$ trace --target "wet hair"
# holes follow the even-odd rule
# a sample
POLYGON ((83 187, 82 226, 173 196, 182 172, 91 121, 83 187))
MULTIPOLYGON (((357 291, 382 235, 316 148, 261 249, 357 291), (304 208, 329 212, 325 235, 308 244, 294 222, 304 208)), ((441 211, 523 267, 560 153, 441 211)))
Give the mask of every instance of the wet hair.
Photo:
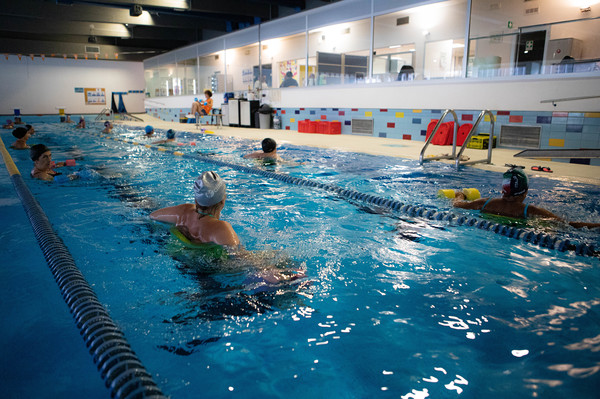
POLYGON ((46 145, 42 144, 36 144, 31 147, 29 153, 30 151, 30 156, 31 160, 35 162, 36 161, 41 157, 41 155, 50 150, 46 145))
POLYGON ((503 173, 503 186, 502 191, 505 196, 518 196, 523 194, 528 191, 528 179, 524 172, 519 168, 512 168, 503 173))
POLYGON ((28 131, 29 130, 23 127, 19 127, 14 130, 13 130, 12 134, 15 138, 20 139, 22 139, 27 133, 28 131))
POLYGON ((175 137, 175 131, 173 129, 169 129, 168 131, 167 129, 166 135, 167 139, 174 139, 175 137))
POLYGON ((210 97, 212 97, 213 94, 212 93, 210 90, 205 90, 204 93, 205 94, 209 96, 210 97))
POLYGON ((28 124, 25 125, 25 126, 27 129, 28 130, 32 129, 32 125, 28 124))
POLYGON ((265 138, 261 143, 261 144, 263 151, 263 152, 268 153, 275 151, 277 146, 275 140, 274 140, 270 138, 265 138))

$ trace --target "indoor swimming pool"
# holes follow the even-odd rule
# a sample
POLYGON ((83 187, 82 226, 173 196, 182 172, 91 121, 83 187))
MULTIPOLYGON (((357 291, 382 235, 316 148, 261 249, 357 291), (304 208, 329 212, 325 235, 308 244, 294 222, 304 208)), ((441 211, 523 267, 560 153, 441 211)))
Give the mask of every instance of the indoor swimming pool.
MULTIPOLYGON (((259 149, 261 143, 242 139, 178 132, 178 144, 160 152, 144 146, 165 136, 161 130, 151 139, 143 138, 143 129, 117 125, 110 136, 100 137, 100 123, 83 130, 57 123, 38 123, 29 144, 43 143, 50 147, 54 161, 76 159, 71 171, 88 170, 87 178, 60 184, 32 180, 27 151, 9 150, 24 179, 96 293, 162 391, 171 398, 494 398, 594 398, 600 383, 600 277, 598 257, 550 249, 474 227, 402 213, 320 188, 300 185, 225 165, 233 164, 356 191, 437 211, 482 218, 478 213, 451 209, 451 203, 436 196, 438 189, 476 187, 483 197, 500 194, 502 174, 432 162, 420 167, 415 160, 325 150, 279 143, 282 162, 273 165, 246 159, 242 155, 259 149), (188 248, 171 233, 168 226, 149 220, 149 213, 162 207, 193 201, 192 183, 201 172, 215 169, 227 182, 227 200, 221 217, 232 224, 249 255, 212 258, 200 250, 188 248), (271 284, 261 276, 271 271, 301 271, 307 276, 271 284)), ((0 169, 3 265, 0 269, 1 313, 7 321, 2 329, 3 385, 9 397, 72 397, 105 398, 109 396, 52 278, 4 166, 0 169)), ((600 221, 600 190, 597 186, 531 176, 528 201, 573 221, 600 221)), ((600 244, 598 230, 576 230, 556 222, 511 222, 515 225, 593 247, 600 244)), ((0 133, 6 147, 14 141, 8 129, 0 133)))

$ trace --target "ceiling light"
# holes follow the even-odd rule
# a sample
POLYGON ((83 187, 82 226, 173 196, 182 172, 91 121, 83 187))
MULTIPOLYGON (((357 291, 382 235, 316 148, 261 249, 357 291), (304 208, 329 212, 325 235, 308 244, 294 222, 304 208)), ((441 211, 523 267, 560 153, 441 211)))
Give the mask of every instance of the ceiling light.
POLYGON ((130 13, 129 11, 130 16, 138 17, 138 16, 142 15, 143 11, 142 6, 138 5, 133 5, 130 9, 130 13))

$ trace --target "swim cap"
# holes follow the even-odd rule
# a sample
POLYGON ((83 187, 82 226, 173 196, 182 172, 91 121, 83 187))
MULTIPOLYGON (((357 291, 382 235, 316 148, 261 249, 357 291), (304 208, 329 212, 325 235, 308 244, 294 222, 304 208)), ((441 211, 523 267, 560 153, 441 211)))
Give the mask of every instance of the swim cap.
POLYGON ((146 135, 147 134, 148 134, 152 133, 154 129, 151 125, 147 125, 145 128, 146 135))
POLYGON ((166 133, 167 139, 174 139, 175 137, 175 131, 172 129, 168 129, 166 133))
POLYGON ((262 142, 261 144, 262 146, 263 152, 268 153, 273 152, 276 148, 276 143, 273 139, 269 138, 265 138, 262 142))
POLYGON ((83 116, 80 116, 80 121, 81 121, 85 120, 83 116))
POLYGON ((106 127, 110 126, 110 121, 105 121, 104 126, 106 127))
POLYGON ((208 207, 216 204, 225 198, 226 188, 224 181, 216 172, 212 171, 208 172, 204 172, 201 176, 197 178, 194 184, 194 191, 196 203, 201 206, 208 207))
POLYGON ((524 172, 520 169, 515 168, 511 168, 503 174, 503 187, 502 191, 504 195, 513 196, 517 196, 525 193, 528 189, 528 179, 524 172))
POLYGON ((32 127, 32 125, 28 124, 27 124, 24 126, 28 129, 26 130, 30 130, 32 127))
POLYGON ((30 156, 31 160, 35 162, 39 159, 41 155, 50 150, 48 147, 43 144, 35 144, 37 145, 33 145, 30 149, 30 156))
POLYGON ((15 138, 19 139, 24 138, 28 131, 27 129, 22 127, 19 127, 14 130, 13 130, 12 134, 15 138))
POLYGON ((197 97, 193 99, 195 100, 193 101, 198 102, 198 98, 197 97))

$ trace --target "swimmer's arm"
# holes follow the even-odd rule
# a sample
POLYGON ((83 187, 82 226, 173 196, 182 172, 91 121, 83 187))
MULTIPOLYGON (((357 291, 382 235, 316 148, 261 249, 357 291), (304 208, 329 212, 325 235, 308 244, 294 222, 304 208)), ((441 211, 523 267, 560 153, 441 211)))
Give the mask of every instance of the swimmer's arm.
POLYGON ((455 197, 453 201, 453 206, 459 208, 466 209, 477 210, 481 209, 488 198, 480 198, 476 200, 472 201, 467 201, 463 192, 457 191, 455 197))
POLYGON ((567 223, 573 227, 577 228, 581 228, 585 227, 590 228, 596 228, 600 227, 600 223, 575 222, 568 222, 559 216, 554 214, 546 209, 540 208, 530 205, 528 208, 528 215, 533 216, 550 219, 553 219, 567 223))
POLYGON ((158 221, 172 224, 176 224, 179 220, 181 216, 185 211, 186 204, 163 208, 155 211, 150 214, 150 219, 158 221))
POLYGON ((166 140, 160 140, 156 141, 151 143, 152 144, 162 144, 166 143, 166 140))
POLYGON ((244 158, 260 158, 261 153, 257 152, 254 153, 248 154, 247 154, 242 157, 244 158))

